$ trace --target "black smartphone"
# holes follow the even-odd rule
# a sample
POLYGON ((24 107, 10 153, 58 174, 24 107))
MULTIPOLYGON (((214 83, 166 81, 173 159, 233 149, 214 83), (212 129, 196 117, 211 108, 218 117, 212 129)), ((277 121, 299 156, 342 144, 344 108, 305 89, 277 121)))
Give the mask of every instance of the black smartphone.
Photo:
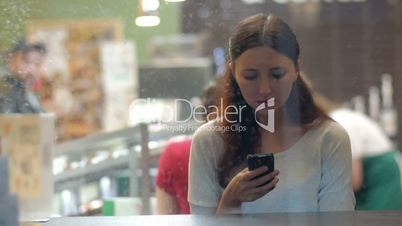
MULTIPOLYGON (((270 173, 274 171, 275 167, 274 160, 274 155, 271 153, 265 153, 263 154, 251 154, 247 156, 248 169, 250 170, 254 170, 262 166, 266 166, 268 167, 268 171, 252 179, 255 179, 261 177, 270 173)), ((271 180, 260 186, 262 186, 268 183, 273 180, 271 180)))

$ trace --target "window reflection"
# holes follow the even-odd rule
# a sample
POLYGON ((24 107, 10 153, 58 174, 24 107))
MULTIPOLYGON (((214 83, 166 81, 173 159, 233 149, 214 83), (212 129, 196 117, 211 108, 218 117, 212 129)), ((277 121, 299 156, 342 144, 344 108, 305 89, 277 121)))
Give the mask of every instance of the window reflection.
MULTIPOLYGON (((48 202, 50 208, 41 210, 23 209, 28 217, 46 218, 50 216, 154 214, 158 212, 156 194, 161 156, 172 143, 189 141, 194 133, 204 122, 206 113, 222 111, 220 102, 215 102, 218 108, 202 109, 206 98, 202 92, 216 83, 222 86, 212 99, 220 99, 225 85, 220 84, 228 58, 229 36, 233 28, 240 20, 260 12, 275 14, 288 23, 295 32, 301 47, 300 68, 317 94, 350 110, 374 125, 386 147, 374 150, 377 143, 365 148, 358 156, 361 174, 380 176, 372 171, 365 171, 379 152, 392 150, 392 156, 380 156, 385 158, 398 159, 401 141, 399 132, 401 107, 400 92, 402 67, 398 60, 402 57, 402 5, 401 1, 349 0, 245 0, 128 1, 23 1, 1 2, 0 61, 0 97, 2 149, 0 155, 7 155, 11 171, 19 170, 28 177, 43 171, 49 172, 38 179, 39 187, 54 190, 54 195, 40 197, 38 202, 48 202), (30 141, 25 149, 11 144, 20 142, 19 134, 38 134, 46 127, 49 132, 43 140, 30 141), (140 16, 152 16, 159 19, 152 24, 141 24, 140 16), (27 153, 37 153, 20 165, 11 158, 26 159, 27 153), (33 165, 41 165, 35 170, 21 170, 33 165), (46 121, 45 113, 53 113, 53 119, 46 121), (50 129, 47 123, 54 123, 54 130, 50 129), (22 149, 21 154, 15 154, 15 149, 22 149), (29 131, 19 132, 29 127, 29 131)), ((402 171, 400 161, 392 161, 392 172, 402 171)), ((184 181, 180 196, 184 199, 188 186, 184 181)), ((188 158, 178 171, 187 172, 188 158)), ((358 203, 363 194, 371 191, 361 190, 357 193, 358 203)), ((12 172, 10 184, 16 183, 18 177, 12 172)), ((381 208, 369 202, 367 209, 381 208)), ((370 186, 370 181, 361 181, 360 186, 370 186)), ((184 200, 180 200, 179 206, 189 204, 184 200)), ((166 181, 173 187, 177 181, 166 181)), ((362 141, 367 145, 374 139, 362 141)), ((165 193, 172 195, 172 191, 164 189, 165 193)), ((23 199, 27 195, 16 193, 23 199)), ((169 202, 179 202, 173 198, 169 202)), ((391 208, 401 208, 396 204, 391 208)), ((353 123, 345 122, 347 127, 353 123)))

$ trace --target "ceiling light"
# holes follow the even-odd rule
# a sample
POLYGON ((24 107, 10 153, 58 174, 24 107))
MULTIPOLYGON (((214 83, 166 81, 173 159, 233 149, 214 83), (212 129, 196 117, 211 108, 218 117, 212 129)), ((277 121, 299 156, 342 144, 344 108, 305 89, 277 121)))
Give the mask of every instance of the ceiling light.
POLYGON ((136 25, 142 27, 149 27, 156 26, 160 24, 160 18, 157 16, 139 16, 141 17, 137 17, 135 21, 136 25))
POLYGON ((157 0, 140 0, 140 4, 141 4, 143 10, 146 11, 156 11, 159 7, 159 1, 157 0))
POLYGON ((138 2, 137 15, 137 16, 135 20, 136 25, 142 27, 149 27, 156 26, 160 24, 160 19, 158 15, 159 1, 160 0, 141 0, 138 2))
POLYGON ((183 2, 187 0, 185 0, 164 0, 167 2, 183 2))
POLYGON ((246 4, 251 4, 249 5, 254 4, 260 4, 265 3, 265 0, 241 0, 246 4))

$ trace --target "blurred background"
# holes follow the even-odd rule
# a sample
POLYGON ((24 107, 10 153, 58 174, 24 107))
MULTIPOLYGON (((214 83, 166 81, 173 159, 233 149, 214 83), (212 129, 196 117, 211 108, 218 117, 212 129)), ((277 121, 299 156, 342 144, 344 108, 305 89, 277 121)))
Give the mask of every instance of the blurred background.
MULTIPOLYGON (((20 214, 29 219, 44 216, 109 215, 155 214, 155 182, 159 156, 170 139, 181 139, 191 136, 198 124, 189 120, 179 128, 175 127, 178 119, 186 119, 191 111, 191 104, 195 105, 201 102, 200 96, 204 88, 222 75, 227 57, 228 35, 235 24, 242 19, 256 13, 273 13, 285 20, 295 31, 301 46, 301 69, 312 81, 317 90, 333 100, 344 103, 376 121, 396 147, 401 146, 402 106, 401 92, 402 84, 402 1, 398 0, 173 0, 88 0, 84 1, 72 0, 16 0, 10 1, 0 0, 0 74, 5 77, 8 72, 8 60, 11 56, 10 50, 20 43, 43 43, 46 48, 43 65, 43 70, 33 86, 44 112, 54 113, 52 119, 41 118, 33 127, 46 137, 39 141, 37 155, 41 156, 40 169, 36 175, 41 186, 36 187, 26 182, 18 193, 27 201, 20 204, 20 214), (164 119, 167 107, 174 110, 164 123, 156 123, 164 119), (48 203, 38 214, 35 206, 39 203, 48 203), (45 195, 39 195, 45 188, 51 190, 45 195), (177 99, 187 99, 177 103, 177 99), (44 132, 44 128, 52 128, 44 132)), ((12 126, 24 128, 24 119, 11 115, 0 123, 3 129, 12 126)), ((3 153, 12 153, 2 144, 3 153)))

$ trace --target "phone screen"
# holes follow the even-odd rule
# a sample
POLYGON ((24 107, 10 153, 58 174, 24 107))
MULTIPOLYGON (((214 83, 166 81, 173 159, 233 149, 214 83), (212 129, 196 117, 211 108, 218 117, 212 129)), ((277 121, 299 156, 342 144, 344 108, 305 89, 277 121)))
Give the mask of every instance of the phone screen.
MULTIPOLYGON (((268 153, 266 154, 251 154, 247 156, 248 169, 250 170, 254 170, 262 166, 266 166, 268 167, 268 171, 252 179, 255 179, 261 177, 270 173, 274 171, 275 167, 274 160, 274 156, 272 153, 268 153)), ((262 185, 260 186, 262 186, 270 182, 271 180, 266 183, 262 185)))

